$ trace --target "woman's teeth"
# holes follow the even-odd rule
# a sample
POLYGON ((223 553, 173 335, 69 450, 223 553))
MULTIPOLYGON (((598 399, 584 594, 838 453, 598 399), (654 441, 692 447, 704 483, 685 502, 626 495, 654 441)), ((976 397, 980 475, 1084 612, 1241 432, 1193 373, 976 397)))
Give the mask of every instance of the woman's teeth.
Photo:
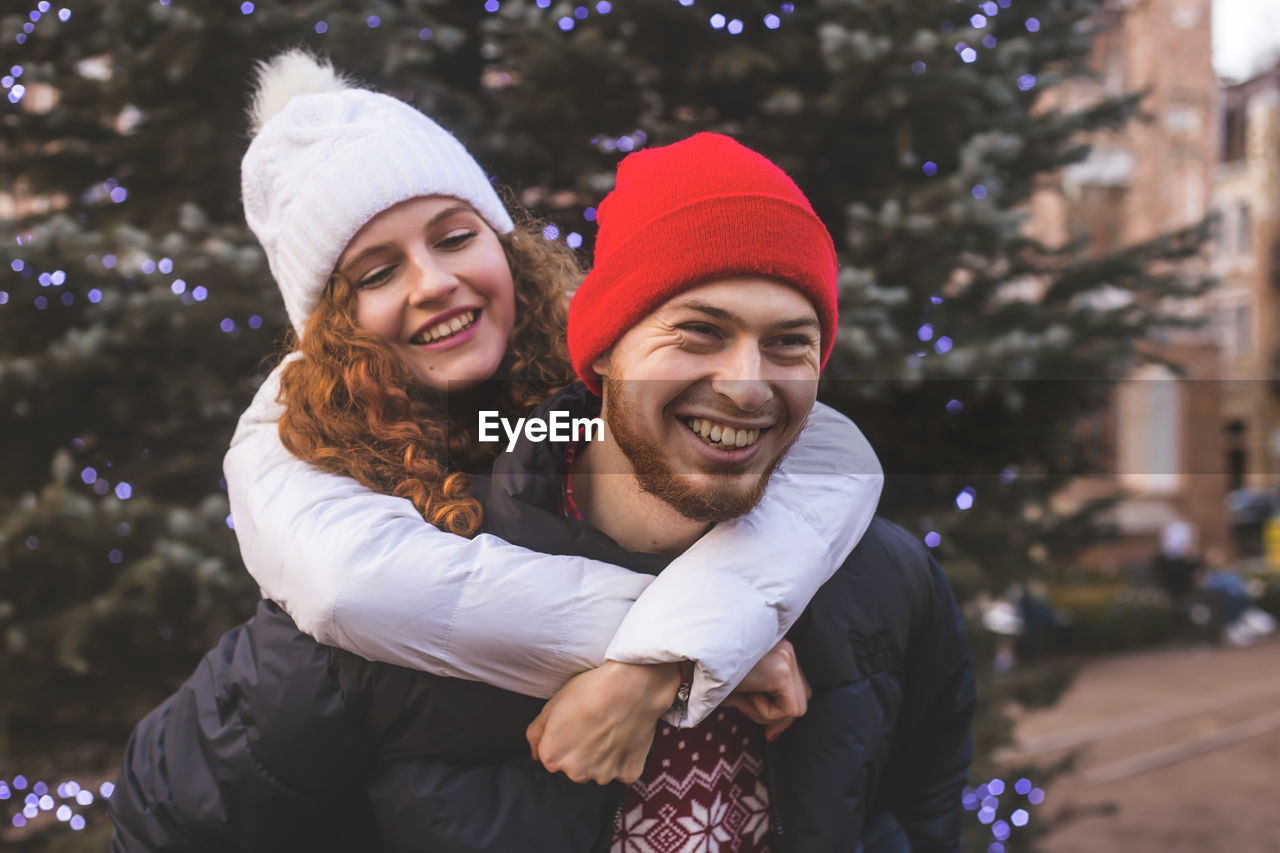
POLYGON ((478 312, 474 309, 437 324, 416 335, 409 341, 413 344, 427 344, 450 337, 468 328, 475 322, 478 312))
POLYGON ((690 429, 707 443, 713 446, 717 446, 721 449, 730 449, 743 448, 754 444, 758 439, 761 433, 761 429, 738 429, 703 418, 693 418, 684 420, 690 429))

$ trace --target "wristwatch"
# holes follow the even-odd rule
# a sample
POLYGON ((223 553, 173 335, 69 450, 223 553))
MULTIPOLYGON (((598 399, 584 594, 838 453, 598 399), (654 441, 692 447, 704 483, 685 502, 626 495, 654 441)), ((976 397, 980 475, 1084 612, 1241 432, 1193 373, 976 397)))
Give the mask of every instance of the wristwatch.
POLYGON ((676 712, 682 715, 687 712, 690 697, 694 667, 692 661, 679 661, 681 681, 677 689, 672 707, 676 712))

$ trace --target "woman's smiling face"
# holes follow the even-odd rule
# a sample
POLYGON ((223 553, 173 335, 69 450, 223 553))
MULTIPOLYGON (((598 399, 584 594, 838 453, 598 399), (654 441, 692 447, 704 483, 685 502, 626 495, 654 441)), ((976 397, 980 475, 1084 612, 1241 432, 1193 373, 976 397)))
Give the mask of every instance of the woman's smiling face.
POLYGON ((356 291, 356 325, 385 338, 417 379, 432 389, 448 392, 466 389, 491 378, 503 360, 515 321, 514 283, 507 258, 496 233, 470 205, 451 197, 431 196, 407 200, 382 212, 365 224, 344 250, 336 269, 356 291))

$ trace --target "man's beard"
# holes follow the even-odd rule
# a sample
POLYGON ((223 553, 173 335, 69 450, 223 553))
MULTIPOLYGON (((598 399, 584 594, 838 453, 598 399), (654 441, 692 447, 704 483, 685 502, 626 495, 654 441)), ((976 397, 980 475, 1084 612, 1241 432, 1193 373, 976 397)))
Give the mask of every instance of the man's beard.
POLYGON ((781 448, 758 478, 744 487, 737 484, 745 477, 735 466, 725 466, 721 472, 711 472, 722 480, 719 484, 700 489, 693 484, 689 475, 680 475, 673 470, 660 442, 642 431, 644 421, 636 404, 621 391, 625 381, 611 383, 605 398, 604 417, 617 444, 630 463, 641 489, 665 502, 686 518, 710 524, 734 519, 746 514, 759 503, 772 475, 799 434, 798 429, 785 447, 781 448))

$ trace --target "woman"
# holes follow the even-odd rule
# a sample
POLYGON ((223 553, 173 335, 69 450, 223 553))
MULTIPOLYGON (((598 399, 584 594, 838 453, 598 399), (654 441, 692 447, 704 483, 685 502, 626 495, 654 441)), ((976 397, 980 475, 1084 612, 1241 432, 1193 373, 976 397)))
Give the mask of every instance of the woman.
POLYGON ((854 425, 820 406, 758 509, 742 523, 718 526, 656 579, 581 558, 536 554, 485 535, 463 538, 478 527, 477 508, 457 471, 495 452, 472 441, 475 407, 524 410, 571 375, 564 352, 565 291, 576 284, 577 269, 567 250, 543 240, 533 225, 518 230, 478 166, 453 138, 420 113, 384 96, 349 88, 329 67, 295 51, 262 68, 255 102, 257 134, 243 163, 246 216, 263 243, 300 339, 301 356, 274 372, 242 419, 224 465, 241 554, 265 595, 283 606, 308 635, 374 660, 478 680, 528 695, 548 697, 569 677, 606 659, 637 663, 694 661, 689 707, 668 715, 670 722, 692 726, 727 697, 760 657, 772 648, 856 542, 872 516, 883 479, 876 458, 854 425), (394 256, 362 253, 379 242, 365 223, 405 200, 434 196, 468 202, 474 212, 445 238, 476 232, 466 252, 437 252, 438 257, 460 259, 482 244, 490 253, 500 244, 510 261, 514 306, 502 302, 487 310, 467 288, 430 295, 420 315, 380 314, 373 306, 403 300, 394 256), (474 327, 435 343, 414 344, 411 337, 455 309, 481 307, 474 327), (741 626, 746 646, 709 627, 705 601, 682 594, 694 577, 703 589, 720 590, 724 617, 741 626), (416 394, 391 355, 404 356, 419 387, 450 391, 449 397, 416 394), (314 311, 330 273, 337 272, 329 303, 341 311, 314 311), (327 404, 328 392, 356 379, 342 407, 327 404), (270 110, 289 103, 298 81, 309 92, 271 122, 270 110), (378 337, 403 337, 388 352, 378 337), (335 365, 363 364, 345 377, 335 365))

